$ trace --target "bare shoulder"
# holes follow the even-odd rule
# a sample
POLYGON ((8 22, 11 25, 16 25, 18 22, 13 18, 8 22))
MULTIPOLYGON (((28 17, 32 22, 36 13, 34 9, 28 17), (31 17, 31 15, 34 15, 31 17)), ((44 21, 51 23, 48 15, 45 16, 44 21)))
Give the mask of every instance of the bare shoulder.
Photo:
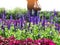
POLYGON ((25 0, 27 1, 29 0, 25 0))

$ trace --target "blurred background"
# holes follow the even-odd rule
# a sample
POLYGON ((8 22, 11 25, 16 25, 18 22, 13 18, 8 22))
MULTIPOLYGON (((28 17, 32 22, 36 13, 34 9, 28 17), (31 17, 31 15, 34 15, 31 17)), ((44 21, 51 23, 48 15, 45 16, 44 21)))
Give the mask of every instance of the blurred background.
MULTIPOLYGON (((3 7, 7 9, 13 9, 17 7, 23 8, 27 9, 27 4, 26 0, 0 0, 0 7, 3 7)), ((60 3, 60 0, 39 0, 40 5, 42 9, 41 11, 53 11, 55 8, 56 11, 60 11, 60 5, 59 7, 60 3)))

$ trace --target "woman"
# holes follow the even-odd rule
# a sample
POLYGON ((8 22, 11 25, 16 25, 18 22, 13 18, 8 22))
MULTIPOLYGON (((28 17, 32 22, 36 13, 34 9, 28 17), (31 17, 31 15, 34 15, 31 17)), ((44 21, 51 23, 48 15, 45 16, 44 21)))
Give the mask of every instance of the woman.
POLYGON ((37 11, 40 10, 40 8, 38 9, 37 6, 38 5, 37 2, 38 0, 27 0, 27 7, 29 11, 31 16, 32 15, 32 10, 34 10, 34 15, 37 15, 37 11), (36 6, 34 7, 34 5, 36 6), (36 4, 36 5, 35 4, 36 4))

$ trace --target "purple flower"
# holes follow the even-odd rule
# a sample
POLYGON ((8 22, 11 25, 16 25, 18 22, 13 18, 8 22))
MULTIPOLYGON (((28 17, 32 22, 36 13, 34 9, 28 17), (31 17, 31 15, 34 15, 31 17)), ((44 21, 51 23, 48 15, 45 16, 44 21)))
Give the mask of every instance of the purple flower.
POLYGON ((59 24, 55 23, 55 26, 58 27, 58 25, 59 24))
POLYGON ((53 18, 53 16, 50 16, 50 20, 54 19, 53 18))
POLYGON ((2 15, 2 16, 3 21, 6 17, 6 12, 5 9, 2 15))
POLYGON ((39 17, 40 13, 40 12, 38 12, 37 14, 39 17))
POLYGON ((58 15, 57 14, 57 13, 54 9, 54 16, 58 15))
POLYGON ((33 24, 36 24, 36 17, 33 17, 32 21, 33 19, 33 24))
POLYGON ((2 17, 3 21, 5 19, 5 15, 3 13, 2 17))
POLYGON ((40 17, 39 15, 38 20, 39 24, 41 22, 40 17))
POLYGON ((8 24, 8 29, 10 29, 10 24, 8 24))
POLYGON ((19 19, 20 21, 19 20, 20 24, 20 29, 24 28, 23 27, 23 25, 24 23, 22 18, 19 19))
POLYGON ((2 20, 0 18, 0 24, 2 24, 2 20))
POLYGON ((14 19, 13 18, 11 14, 10 16, 10 20, 14 19))
POLYGON ((30 19, 30 22, 33 22, 33 17, 30 17, 29 21, 30 19))
POLYGON ((42 22, 42 26, 45 26, 45 18, 42 22))
POLYGON ((9 21, 8 19, 7 24, 8 29, 10 29, 11 23, 10 19, 9 21))
POLYGON ((58 30, 60 33, 60 23, 58 26, 58 30))
POLYGON ((17 24, 17 21, 15 19, 13 23, 14 25, 15 30, 17 27, 16 28, 17 24))
POLYGON ((52 25, 53 19, 55 17, 52 16, 50 16, 50 21, 52 25))
POLYGON ((36 24, 38 24, 38 15, 36 18, 36 24))

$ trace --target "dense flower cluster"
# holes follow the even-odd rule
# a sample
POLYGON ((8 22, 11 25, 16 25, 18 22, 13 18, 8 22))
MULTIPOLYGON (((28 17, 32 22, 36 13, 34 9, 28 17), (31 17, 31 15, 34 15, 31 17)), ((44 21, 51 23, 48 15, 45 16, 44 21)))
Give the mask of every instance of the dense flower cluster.
MULTIPOLYGON (((12 14, 11 13, 9 14, 10 16, 9 16, 9 19, 6 19, 7 18, 7 14, 6 11, 4 10, 4 12, 0 14, 2 16, 0 17, 0 35, 2 35, 2 36, 0 36, 0 45, 56 45, 57 44, 57 45, 60 45, 60 37, 58 36, 58 31, 60 31, 60 25, 57 22, 53 21, 55 17, 56 20, 57 21, 57 16, 56 16, 57 14, 56 14, 56 11, 54 11, 54 14, 50 15, 49 19, 46 19, 45 13, 42 15, 42 18, 41 15, 39 14, 40 12, 38 14, 37 16, 36 16, 33 14, 32 16, 29 14, 29 12, 27 12, 27 14, 22 14, 21 16, 18 12, 17 14, 12 14), (14 16, 13 15, 17 15, 15 16, 15 19, 13 19, 14 16), (11 36, 11 35, 14 35, 14 36, 11 36), (3 38, 2 36, 4 36, 3 38), (8 39, 7 37, 9 37, 8 39), (41 38, 40 40, 39 38, 41 38), (17 40, 18 38, 19 40, 17 40), (31 37, 29 38, 29 37, 31 37), (54 40, 52 41, 52 40, 54 40), (55 41, 53 42, 53 41, 55 41), (56 42, 54 43, 54 42, 56 42), (55 44, 55 43, 57 43, 55 44), (57 30, 58 30, 58 31, 57 30), (4 38, 5 37, 5 38, 4 38), (51 40, 50 39, 51 39, 51 40)), ((47 14, 47 15, 49 15, 47 14)))
POLYGON ((10 38, 5 38, 1 36, 0 37, 0 45, 56 45, 52 40, 44 38, 39 39, 35 40, 34 40, 30 38, 20 40, 16 40, 14 36, 8 37, 10 38))
MULTIPOLYGON (((19 28, 19 29, 25 29, 25 26, 28 26, 27 28, 32 24, 32 25, 35 25, 35 24, 40 24, 40 22, 43 28, 44 26, 48 26, 51 25, 51 28, 53 24, 55 26, 55 29, 60 30, 60 25, 59 24, 52 21, 52 22, 47 21, 46 19, 40 19, 40 17, 37 16, 37 17, 29 17, 29 21, 28 21, 24 19, 24 16, 19 19, 14 20, 14 19, 4 20, 3 19, 0 19, 0 25, 1 25, 1 29, 4 29, 6 25, 8 29, 10 29, 11 25, 14 25, 14 28, 17 29, 19 28), (29 24, 28 23, 29 23, 29 24), (28 25, 27 24, 28 24, 28 25)), ((40 25, 39 26, 40 26, 40 25)))
MULTIPOLYGON (((24 15, 16 14, 16 20, 14 20, 12 14, 10 14, 10 19, 8 20, 6 19, 7 16, 6 15, 8 14, 6 12, 4 9, 3 13, 1 13, 0 23, 1 27, 3 29, 5 28, 6 25, 9 30, 10 28, 13 23, 15 29, 18 29, 19 28, 19 29, 25 29, 26 26, 27 26, 27 28, 29 28, 32 22, 32 24, 35 25, 35 24, 40 24, 41 23, 42 27, 44 27, 45 28, 45 26, 48 26, 49 24, 48 24, 48 21, 50 23, 51 26, 53 23, 56 28, 55 29, 60 30, 60 25, 57 23, 53 21, 55 17, 57 18, 56 16, 57 14, 56 14, 56 11, 54 10, 54 14, 49 17, 49 20, 46 19, 46 16, 44 16, 45 14, 42 16, 42 18, 40 17, 40 12, 39 11, 37 16, 34 16, 34 15, 33 16, 30 16, 29 12, 27 12, 27 14, 26 14, 25 15, 23 14, 24 15), (28 26, 27 26, 27 23, 29 23, 28 26), (18 17, 20 17, 18 18, 18 17), (19 15, 20 15, 20 16, 19 15)), ((40 25, 39 26, 40 26, 40 25)))

